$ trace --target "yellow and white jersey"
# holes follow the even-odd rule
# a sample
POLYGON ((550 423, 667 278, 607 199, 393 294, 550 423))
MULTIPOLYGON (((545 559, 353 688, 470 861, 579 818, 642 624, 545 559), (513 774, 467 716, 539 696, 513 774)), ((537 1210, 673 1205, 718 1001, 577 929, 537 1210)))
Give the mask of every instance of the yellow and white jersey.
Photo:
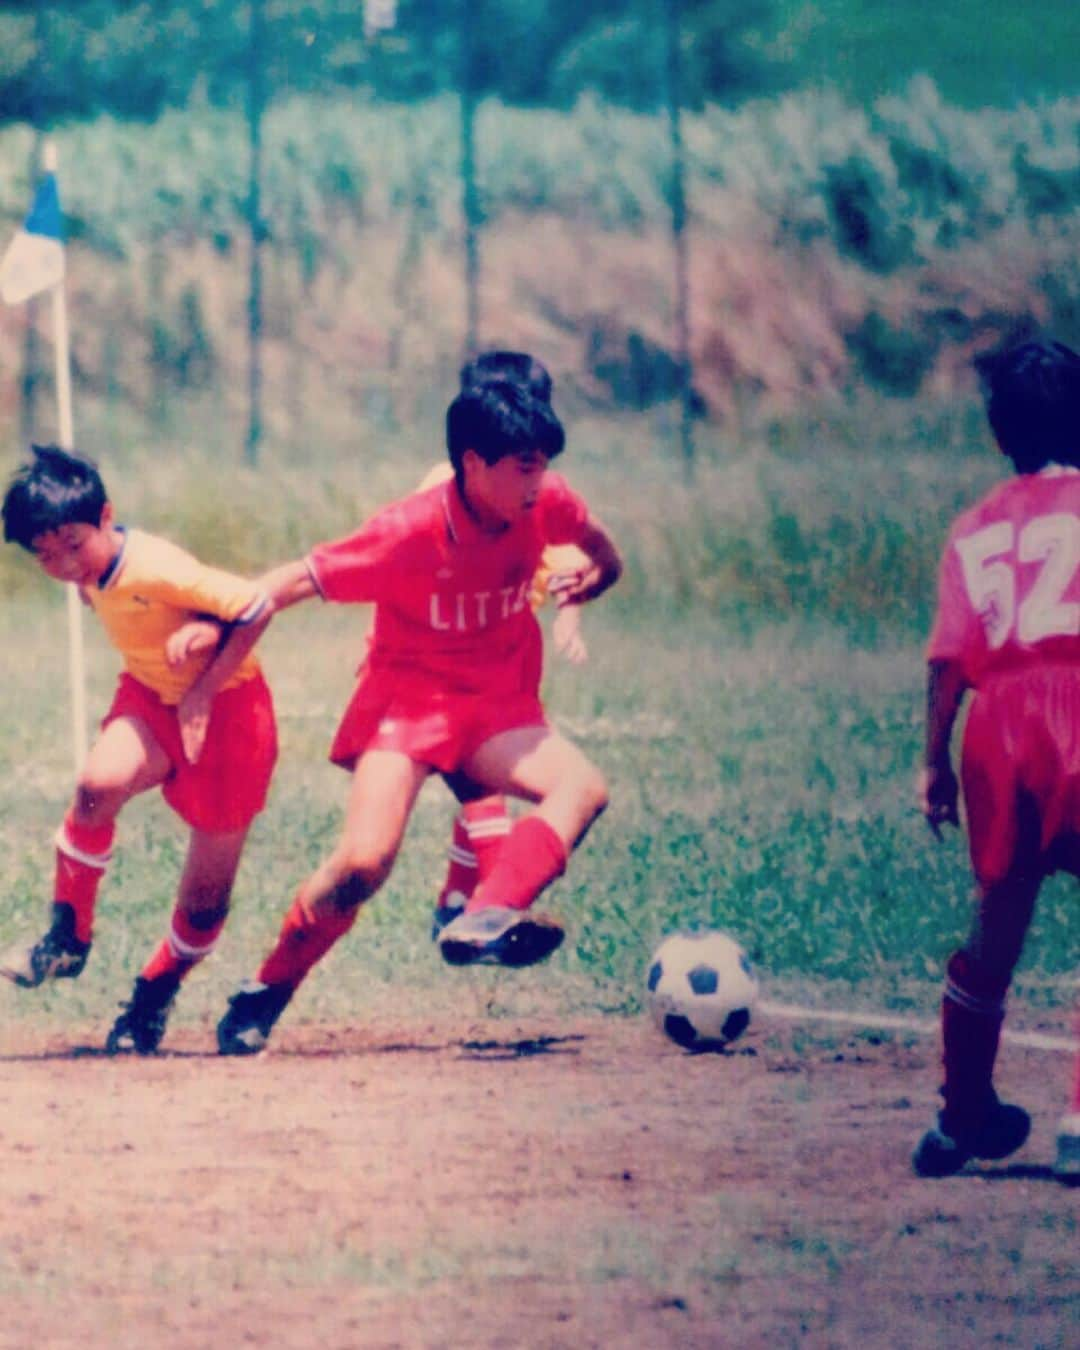
MULTIPOLYGON (((551 576, 563 571, 570 571, 589 564, 590 560, 576 544, 549 545, 544 549, 539 567, 533 577, 529 593, 529 603, 534 610, 538 610, 548 598, 548 582, 551 576)), ((425 475, 418 486, 417 491, 425 491, 441 483, 453 480, 453 468, 447 460, 432 467, 425 475)))
MULTIPOLYGON (((177 704, 214 658, 215 650, 199 653, 174 669, 167 664, 165 649, 169 637, 192 619, 207 615, 228 624, 248 624, 263 614, 269 601, 254 582, 204 564, 174 543, 136 529, 124 530, 124 541, 116 558, 96 586, 84 589, 83 595, 95 611, 131 675, 158 694, 165 704, 177 704)), ((249 655, 222 688, 232 688, 253 677, 260 669, 254 654, 249 655)))

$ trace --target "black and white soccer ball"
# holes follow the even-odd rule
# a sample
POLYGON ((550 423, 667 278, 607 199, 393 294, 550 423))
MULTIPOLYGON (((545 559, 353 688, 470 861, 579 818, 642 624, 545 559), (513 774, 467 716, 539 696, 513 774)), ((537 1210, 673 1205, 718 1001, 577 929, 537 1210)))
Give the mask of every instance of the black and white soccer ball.
POLYGON ((731 936, 718 931, 674 933, 664 938, 653 954, 647 974, 647 1003, 657 1027, 680 1046, 693 1051, 720 1051, 740 1037, 749 1025, 759 990, 759 981, 743 948, 731 936))

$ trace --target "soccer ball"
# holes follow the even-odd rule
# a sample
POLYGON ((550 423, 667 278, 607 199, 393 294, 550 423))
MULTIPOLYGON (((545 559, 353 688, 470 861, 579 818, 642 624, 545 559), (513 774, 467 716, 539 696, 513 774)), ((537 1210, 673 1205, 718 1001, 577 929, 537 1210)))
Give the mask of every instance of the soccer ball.
POLYGON ((721 1051, 746 1031, 758 993, 758 981, 743 949, 732 937, 717 931, 674 933, 663 939, 651 959, 647 979, 647 999, 650 1012, 659 1029, 680 1046, 693 1051, 721 1051))

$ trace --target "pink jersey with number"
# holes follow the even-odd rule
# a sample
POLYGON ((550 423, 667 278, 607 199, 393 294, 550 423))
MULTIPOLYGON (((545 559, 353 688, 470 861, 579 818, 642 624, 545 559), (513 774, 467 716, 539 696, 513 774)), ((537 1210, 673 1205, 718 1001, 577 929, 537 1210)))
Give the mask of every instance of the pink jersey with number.
POLYGON ((540 630, 529 603, 530 586, 546 545, 579 543, 589 518, 586 504, 558 474, 546 472, 534 508, 497 536, 483 532, 469 514, 453 481, 438 485, 386 506, 351 536, 315 547, 307 558, 312 577, 325 600, 376 604, 367 664, 373 674, 393 673, 395 690, 421 698, 430 692, 493 697, 519 692, 525 683, 538 682, 540 630))
POLYGON ((979 686, 989 675, 1049 662, 1080 662, 1080 470, 1052 465, 1036 475, 1018 475, 989 492, 979 503, 959 516, 951 529, 940 567, 937 616, 927 645, 927 658, 959 661, 971 686, 979 686))
POLYGON ((954 523, 941 564, 938 614, 928 645, 928 658, 956 660, 976 692, 965 726, 961 767, 972 868, 983 887, 999 884, 1018 870, 1073 868, 1072 854, 1061 854, 1060 847, 1080 836, 1080 472, 1053 466, 1036 475, 1019 476, 996 488, 954 523))

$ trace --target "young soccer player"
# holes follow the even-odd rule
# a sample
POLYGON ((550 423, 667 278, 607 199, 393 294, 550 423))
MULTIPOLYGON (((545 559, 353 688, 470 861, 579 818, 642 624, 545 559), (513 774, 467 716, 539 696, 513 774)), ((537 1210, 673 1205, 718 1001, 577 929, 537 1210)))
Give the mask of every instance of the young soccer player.
POLYGON ((217 1031, 222 1054, 257 1053, 309 970, 352 925, 360 905, 372 897, 389 875, 417 795, 433 771, 458 778, 480 793, 508 793, 536 804, 506 836, 495 868, 439 936, 440 953, 451 965, 490 961, 519 967, 548 957, 565 936, 559 924, 529 909, 542 890, 563 872, 568 856, 606 805, 607 789, 598 768, 547 724, 538 694, 542 660, 541 634, 527 596, 545 545, 576 542, 590 561, 561 587, 559 603, 582 604, 609 589, 621 571, 620 557, 606 530, 548 464, 564 447, 563 429, 549 403, 515 383, 498 381, 461 391, 447 412, 447 443, 455 479, 387 506, 350 537, 317 546, 307 557, 268 574, 263 583, 277 609, 319 595, 332 602, 375 603, 374 629, 360 680, 333 742, 330 759, 353 772, 341 841, 327 860, 302 884, 256 980, 234 995, 217 1031))
POLYGON ((147 1054, 157 1050, 182 979, 213 950, 226 918, 232 888, 249 825, 263 807, 277 751, 274 713, 270 694, 252 650, 272 614, 264 593, 252 582, 204 565, 167 540, 118 524, 99 472, 88 460, 55 447, 33 447, 33 458, 12 477, 2 507, 5 539, 29 550, 49 577, 78 586, 125 662, 114 699, 78 778, 74 799, 58 832, 51 927, 39 941, 10 952, 0 964, 0 973, 24 989, 81 974, 90 953, 96 896, 109 860, 118 813, 132 797, 159 786, 172 809, 191 827, 190 843, 169 930, 135 981, 132 996, 107 1037, 107 1051, 147 1054), (224 624, 220 644, 210 651, 195 652, 201 613, 224 624))
MULTIPOLYGON (((513 823, 505 795, 468 796, 476 789, 458 780, 451 784, 463 798, 453 824, 445 877, 438 895, 432 923, 432 939, 437 940, 443 928, 461 913, 476 888, 490 873, 513 823)), ((501 349, 483 352, 463 367, 459 375, 461 390, 506 380, 520 384, 534 396, 550 403, 553 380, 543 364, 528 353, 501 349)), ((549 545, 544 551, 529 594, 529 603, 538 611, 558 589, 564 575, 590 563, 587 557, 574 545, 549 545)), ((589 653, 581 628, 579 605, 568 604, 558 608, 551 628, 555 650, 575 665, 586 662, 589 653)), ((423 491, 454 479, 453 466, 444 458, 425 475, 416 490, 423 491)), ((220 627, 204 621, 197 633, 192 629, 189 648, 198 651, 215 645, 219 639, 220 627)))
MULTIPOLYGON (((461 914, 477 886, 490 874, 513 823, 505 796, 498 793, 464 800, 454 821, 447 859, 447 872, 437 900, 432 926, 432 937, 436 940, 444 927, 461 914)), ((459 375, 461 390, 503 380, 518 382, 534 396, 549 403, 552 395, 552 378, 542 363, 528 353, 500 349, 483 352, 463 367, 459 375)), ((552 588, 557 591, 562 575, 588 564, 588 560, 575 545, 550 545, 545 549, 530 592, 530 604, 537 610, 547 601, 552 588)), ((555 649, 575 665, 587 660, 588 651, 580 626, 580 605, 564 605, 558 609, 551 630, 555 649)), ((420 483, 420 491, 453 479, 453 468, 445 459, 431 470, 420 483)))
MULTIPOLYGON (((950 762, 950 737, 966 692, 972 695, 964 736, 960 771, 977 904, 969 938, 949 959, 942 1011, 944 1106, 914 1152, 913 1167, 921 1176, 940 1177, 958 1172, 970 1158, 1003 1159, 1024 1144, 1031 1123, 1022 1107, 999 1102, 992 1084, 1006 995, 1041 884, 1056 869, 1080 876, 1080 356, 1061 344, 1037 340, 980 361, 988 419, 999 448, 1017 471, 954 522, 941 561, 937 615, 928 644, 928 710, 921 807, 935 834, 943 823, 958 824, 959 784, 950 762)), ((1056 1170, 1064 1180, 1080 1180, 1080 1063, 1068 1110, 1058 1129, 1056 1170)))

